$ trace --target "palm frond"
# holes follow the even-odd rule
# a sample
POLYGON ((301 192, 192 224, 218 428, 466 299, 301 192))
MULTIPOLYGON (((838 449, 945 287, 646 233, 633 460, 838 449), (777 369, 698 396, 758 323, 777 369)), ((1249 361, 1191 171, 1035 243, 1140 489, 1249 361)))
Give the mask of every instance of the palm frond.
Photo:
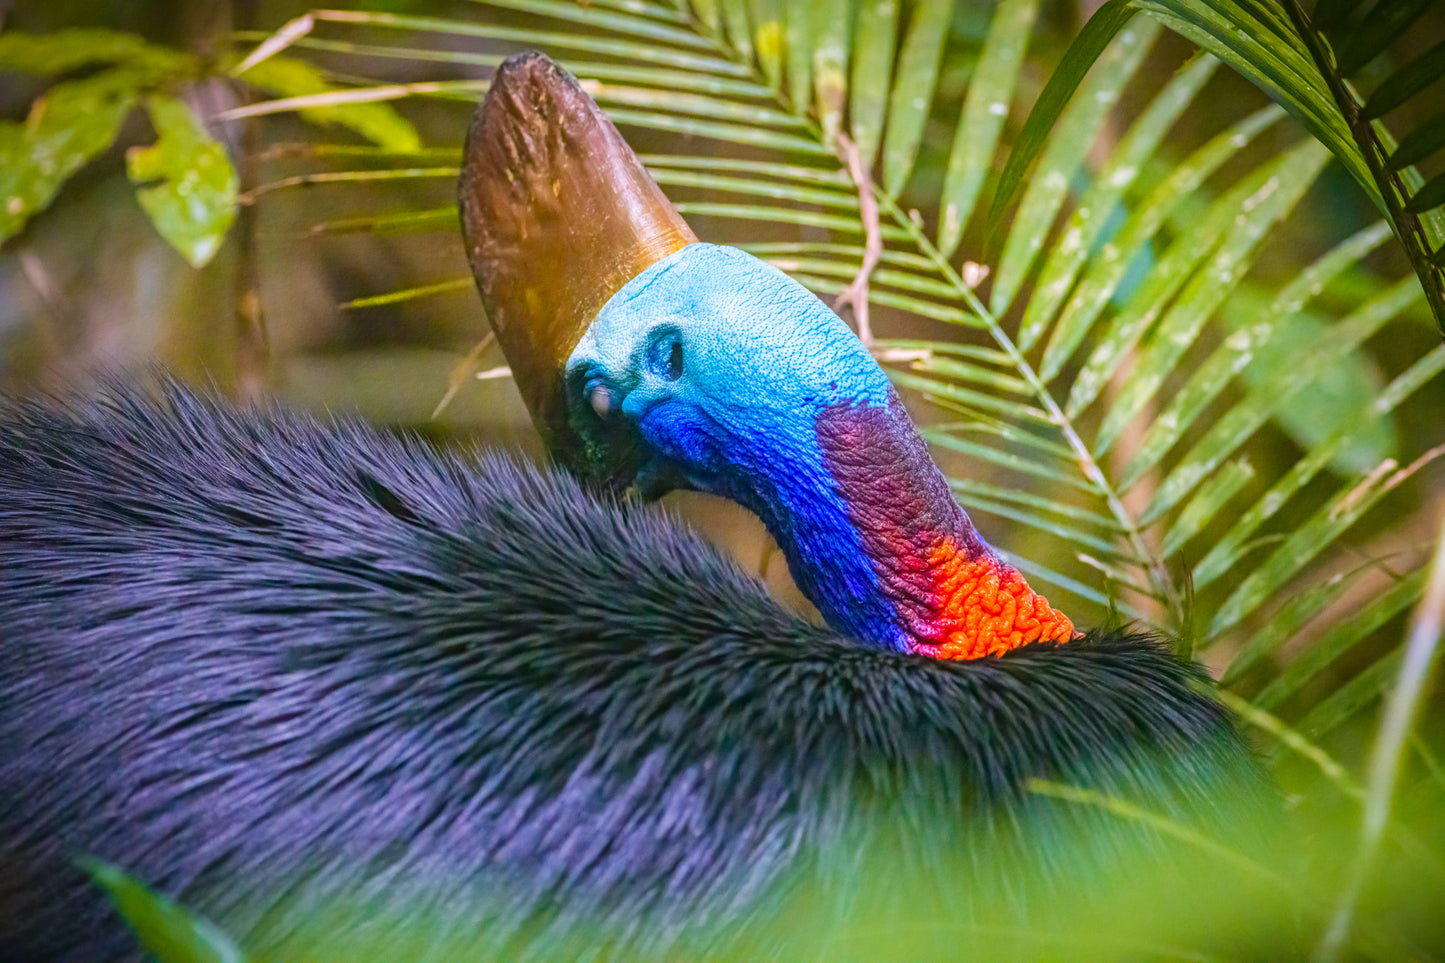
MULTIPOLYGON (((826 296, 845 288, 863 263, 869 229, 836 136, 847 133, 871 170, 883 250, 867 294, 887 325, 945 325, 946 338, 882 338, 873 347, 898 384, 933 403, 943 418, 924 429, 966 505, 998 526, 1015 525, 1037 562, 1019 567, 1068 602, 1183 631, 1191 592, 1203 617, 1192 644, 1225 664, 1233 682, 1266 662, 1284 670, 1269 700, 1292 699, 1395 622, 1418 595, 1420 552, 1393 562, 1399 584, 1378 588, 1379 567, 1360 566, 1346 541, 1372 508, 1408 486, 1409 470, 1342 458, 1351 437, 1438 379, 1445 357, 1438 349, 1392 377, 1369 412, 1332 413, 1286 465, 1274 453, 1287 413, 1381 331, 1412 322, 1422 298, 1417 279, 1360 287, 1361 264, 1389 238, 1394 222, 1367 225, 1278 281, 1266 280, 1259 265, 1332 154, 1357 148, 1287 15, 1264 0, 1216 14, 1187 1, 1138 3, 1155 17, 1137 18, 1121 2, 1107 4, 1064 59, 1009 153, 1002 150, 1039 9, 1035 0, 1003 0, 975 41, 946 2, 768 3, 572 5, 534 0, 482 1, 474 20, 317 10, 317 29, 290 52, 327 58, 330 84, 362 83, 336 72, 400 58, 455 74, 412 96, 440 103, 475 97, 479 77, 519 43, 557 54, 620 123, 648 143, 645 162, 705 237, 737 242, 826 296), (1281 107, 1249 107, 1190 149, 1176 148, 1176 130, 1209 93, 1221 67, 1258 55, 1248 75, 1279 95, 1281 107), (1161 23, 1205 45, 1160 88, 1138 96, 1138 69, 1156 50, 1161 23), (1326 627, 1342 584, 1369 586, 1382 599, 1326 627), (1305 311, 1330 319, 1329 336, 1286 349, 1283 333, 1305 311), (540 19, 526 30, 505 24, 493 12, 521 9, 540 19), (991 216, 979 218, 991 167, 1000 171, 991 216), (989 279, 979 265, 991 229, 1000 252, 989 279), (976 65, 966 86, 941 67, 961 58, 976 65), (1287 141, 1287 112, 1317 136, 1287 141), (1247 16, 1251 32, 1209 39, 1247 16), (1285 644, 1302 636, 1317 640, 1300 653, 1285 644)), ((363 213, 318 224, 316 232, 446 229, 456 215, 440 208, 363 213)), ((365 172, 333 170, 338 190, 388 169, 429 176, 414 159, 320 149, 312 162, 365 158, 365 172)), ((457 289, 461 259, 447 275, 353 300, 357 307, 457 289)), ((1343 716, 1339 688, 1299 707, 1343 716)), ((1357 151, 1345 160, 1357 179, 1369 174, 1357 151)))

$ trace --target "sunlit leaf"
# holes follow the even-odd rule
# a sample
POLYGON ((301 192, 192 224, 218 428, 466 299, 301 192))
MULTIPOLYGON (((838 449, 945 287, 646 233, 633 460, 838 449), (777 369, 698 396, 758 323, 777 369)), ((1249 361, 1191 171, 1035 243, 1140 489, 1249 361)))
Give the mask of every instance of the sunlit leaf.
POLYGON ((48 206, 64 182, 88 161, 111 146, 123 120, 138 98, 138 76, 120 67, 81 79, 58 83, 33 104, 26 121, 19 123, 0 121, 0 241, 16 234, 32 216, 48 206))
POLYGON ((103 862, 87 859, 82 864, 96 884, 106 891, 113 905, 139 939, 143 947, 161 963, 246 963, 248 957, 226 934, 204 919, 191 913, 169 899, 154 892, 119 869, 103 862))
POLYGON ((131 180, 141 186, 160 180, 158 185, 138 187, 137 198, 159 233, 195 267, 201 267, 213 258, 235 217, 239 179, 223 147, 213 139, 182 101, 153 94, 146 105, 158 137, 153 147, 133 148, 127 153, 127 171, 131 180))

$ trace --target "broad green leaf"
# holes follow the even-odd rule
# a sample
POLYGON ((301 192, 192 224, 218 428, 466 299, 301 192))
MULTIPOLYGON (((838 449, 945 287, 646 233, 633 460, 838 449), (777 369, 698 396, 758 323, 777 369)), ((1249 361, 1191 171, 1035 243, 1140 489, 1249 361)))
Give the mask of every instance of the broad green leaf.
POLYGON ((899 0, 860 0, 854 37, 852 77, 850 87, 849 129, 864 161, 871 165, 881 144, 897 40, 899 0))
POLYGON ((1106 452, 1133 418, 1162 387, 1166 378, 1173 373, 1209 318, 1252 265, 1255 253, 1267 232, 1294 207, 1330 156, 1326 149, 1311 139, 1281 156, 1281 163, 1266 181, 1241 202, 1239 213, 1208 261, 1195 274, 1159 322, 1126 384, 1112 400, 1095 442, 1095 451, 1106 452))
POLYGON ((996 270, 989 303, 994 315, 1002 315, 1008 308, 1049 234, 1080 166, 1117 101, 1122 89, 1142 62, 1160 29, 1152 21, 1140 20, 1120 30, 1115 41, 1102 56, 1097 67, 1081 86, 1080 93, 1065 109, 1042 154, 1039 163, 1013 219, 996 270))
MULTIPOLYGON (((1217 135, 1175 167, 1168 177, 1137 204, 1118 233, 1103 242, 1093 255, 1054 327, 1040 366, 1040 376, 1047 381, 1055 377, 1086 338, 1096 320, 1115 295, 1129 271, 1174 208, 1201 186, 1218 168, 1251 142, 1256 135, 1284 116, 1278 108, 1269 107, 1255 113, 1217 135)), ((1066 412, 1074 418, 1091 399, 1092 391, 1083 391, 1078 401, 1071 401, 1066 412)), ((1167 270, 1163 265, 1156 265, 1155 273, 1167 270)))
POLYGON ((132 182, 141 185, 162 181, 157 186, 142 186, 137 189, 137 198, 159 233, 197 269, 208 263, 219 249, 225 235, 236 216, 238 177, 223 147, 213 139, 184 102, 168 97, 152 94, 146 105, 159 139, 152 147, 131 148, 127 155, 127 173, 132 182))
MULTIPOLYGON (((1202 589, 1235 567, 1250 550, 1250 539, 1261 525, 1272 517, 1323 468, 1350 439, 1354 425, 1339 428, 1334 438, 1304 456, 1248 509, 1200 562, 1194 569, 1195 586, 1202 589)), ((1361 422, 1390 412, 1421 387, 1445 372, 1445 344, 1437 347, 1392 381, 1368 409, 1360 414, 1361 422)))
POLYGON ((75 28, 39 35, 12 30, 0 34, 0 70, 11 70, 38 76, 53 76, 96 65, 121 65, 131 68, 134 77, 152 82, 167 78, 179 78, 197 75, 200 68, 195 58, 183 52, 151 44, 136 34, 97 28, 75 28))
POLYGON ((1150 102, 1093 178, 1067 222, 1063 232, 1048 254, 1024 313, 1017 338, 1020 350, 1027 351, 1042 335, 1108 226, 1113 212, 1151 157, 1158 153, 1162 139, 1214 71, 1219 62, 1206 55, 1195 56, 1150 102))
MULTIPOLYGON (((347 128, 381 147, 400 153, 415 151, 420 147, 420 140, 414 127, 389 105, 377 102, 340 104, 307 108, 300 112, 305 119, 316 124, 333 124, 347 128)), ((326 93, 341 89, 327 82, 319 70, 307 62, 284 56, 273 56, 250 67, 240 78, 258 88, 282 97, 291 97, 326 93)))
POLYGON ((888 197, 895 197, 904 187, 911 173, 934 94, 942 51, 946 40, 953 6, 952 0, 919 0, 913 10, 899 56, 889 103, 887 126, 882 150, 883 186, 888 197))
POLYGON ((110 147, 125 117, 138 98, 137 75, 120 67, 77 80, 61 82, 35 101, 24 123, 0 122, 0 242, 18 232, 30 218, 48 206, 65 181, 91 159, 110 147))
POLYGON ((246 963, 248 957, 228 936, 208 921, 191 913, 171 900, 154 892, 114 866, 87 858, 81 864, 96 884, 106 891, 113 905, 147 950, 161 963, 246 963))
POLYGON ((1038 0, 1001 0, 994 14, 980 59, 972 75, 949 157, 940 204, 938 249, 948 257, 956 249, 992 163, 1001 130, 1011 104, 1028 41, 1037 13, 1038 0))

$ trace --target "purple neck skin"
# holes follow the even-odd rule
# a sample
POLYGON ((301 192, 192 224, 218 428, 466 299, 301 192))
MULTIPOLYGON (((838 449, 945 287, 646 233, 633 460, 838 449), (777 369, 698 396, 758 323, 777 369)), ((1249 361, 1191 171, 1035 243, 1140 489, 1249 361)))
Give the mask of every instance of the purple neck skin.
POLYGON ((891 611, 906 648, 943 657, 971 657, 998 653, 1037 639, 1066 639, 1073 636, 1072 624, 1028 588, 1021 575, 997 557, 953 498, 946 480, 933 461, 896 394, 890 391, 887 407, 832 406, 822 409, 814 428, 824 464, 844 502, 846 512, 891 611))

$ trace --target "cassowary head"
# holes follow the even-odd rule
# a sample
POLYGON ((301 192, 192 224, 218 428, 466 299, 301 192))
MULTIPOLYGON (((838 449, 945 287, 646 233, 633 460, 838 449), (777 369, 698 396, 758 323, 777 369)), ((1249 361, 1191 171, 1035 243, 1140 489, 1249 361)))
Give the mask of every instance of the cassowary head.
POLYGON ((529 407, 554 454, 580 475, 653 498, 673 488, 692 488, 734 499, 758 514, 778 541, 798 585, 832 625, 869 644, 948 657, 991 655, 1035 640, 1069 640, 1074 628, 985 543, 957 504, 878 363, 835 313, 784 273, 737 249, 698 242, 623 140, 575 80, 542 55, 526 54, 503 63, 469 133, 459 195, 468 254, 493 325, 529 407))

